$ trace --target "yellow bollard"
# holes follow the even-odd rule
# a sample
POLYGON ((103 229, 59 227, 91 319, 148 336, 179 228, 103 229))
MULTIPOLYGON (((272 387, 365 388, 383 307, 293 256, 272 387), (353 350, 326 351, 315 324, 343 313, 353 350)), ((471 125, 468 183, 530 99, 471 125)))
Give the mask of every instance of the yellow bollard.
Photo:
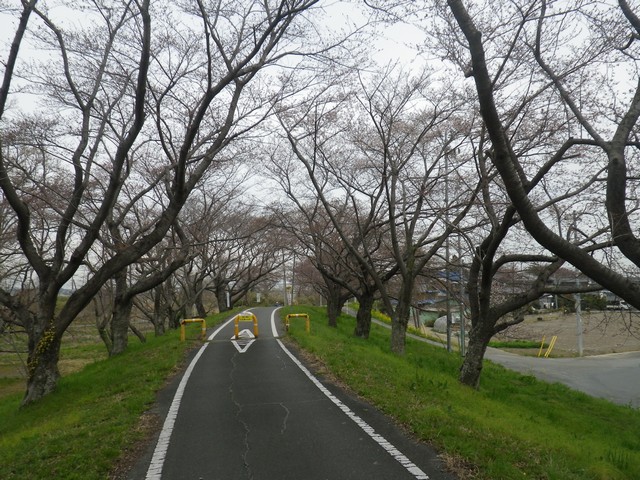
POLYGON ((541 356, 544 345, 544 343, 546 338, 547 337, 543 335, 543 336, 540 348, 537 356, 539 357, 541 356))
POLYGON ((180 340, 185 342, 186 336, 186 332, 185 323, 201 323, 201 336, 203 341, 206 337, 206 320, 202 318, 194 318, 192 319, 183 319, 180 323, 180 340))
POLYGON ((545 358, 548 358, 556 342, 558 336, 554 335, 551 340, 550 344, 545 354, 544 355, 545 358))
POLYGON ((308 314, 288 314, 285 318, 285 331, 289 331, 288 330, 290 326, 290 318, 306 318, 305 327, 307 333, 310 333, 310 318, 308 314))
POLYGON ((253 322, 253 329, 254 337, 257 338, 259 333, 258 328, 258 321, 256 316, 252 313, 244 312, 246 313, 238 314, 234 319, 234 335, 237 340, 239 336, 239 322, 243 321, 245 322, 250 321, 248 322, 253 322))

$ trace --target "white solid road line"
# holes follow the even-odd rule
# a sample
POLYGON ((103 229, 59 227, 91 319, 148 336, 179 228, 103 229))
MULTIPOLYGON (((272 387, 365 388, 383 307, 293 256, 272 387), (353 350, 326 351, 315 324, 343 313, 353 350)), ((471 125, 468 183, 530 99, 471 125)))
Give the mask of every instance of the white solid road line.
MULTIPOLYGON (((146 480, 160 480, 165 459, 177 415, 185 388, 191 374, 197 362, 208 345, 206 342, 199 350, 189 365, 183 376, 173 399, 153 454, 146 476, 146 480)), ((212 341, 221 330, 233 320, 235 316, 230 319, 221 325, 208 337, 208 341, 212 341)))
MULTIPOLYGON (((272 332, 280 347, 323 394, 328 398, 369 436, 412 474, 418 480, 429 480, 428 476, 419 468, 382 436, 376 433, 374 429, 370 426, 328 390, 283 344, 279 339, 275 323, 277 309, 272 312, 271 319, 272 332)), ((146 476, 146 480, 160 480, 162 476, 162 470, 177 415, 187 382, 197 362, 208 345, 206 342, 199 350, 189 365, 182 378, 174 397, 157 442, 146 476)), ((223 328, 232 321, 234 317, 221 325, 208 337, 208 341, 212 341, 223 328)))
POLYGON ((277 310, 272 311, 271 321, 272 331, 279 345, 282 349, 322 393, 326 396, 349 418, 354 422, 370 437, 377 443, 405 468, 411 474, 418 480, 429 480, 429 476, 425 473, 389 442, 383 436, 376 433, 374 429, 370 426, 341 401, 336 397, 292 354, 277 337, 277 332, 275 324, 275 315, 277 310))

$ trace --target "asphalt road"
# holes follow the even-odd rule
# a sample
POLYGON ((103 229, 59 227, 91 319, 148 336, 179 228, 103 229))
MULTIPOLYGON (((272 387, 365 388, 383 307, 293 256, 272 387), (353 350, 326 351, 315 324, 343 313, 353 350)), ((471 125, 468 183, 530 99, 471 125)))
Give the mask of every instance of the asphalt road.
POLYGON ((593 396, 606 399, 615 403, 640 408, 640 352, 631 352, 576 358, 562 358, 526 357, 491 348, 487 350, 486 358, 507 368, 526 374, 532 375, 542 380, 553 383, 558 382, 593 396))
MULTIPOLYGON (((413 440, 371 406, 346 394, 339 387, 319 381, 279 340, 272 308, 251 309, 258 318, 259 338, 232 342, 233 324, 225 324, 210 335, 207 343, 198 351, 185 373, 159 396, 159 413, 165 417, 163 429, 156 441, 130 473, 129 479, 255 479, 273 480, 356 479, 424 479, 443 480, 455 478, 443 472, 436 453, 427 446, 413 440)), ((248 337, 253 325, 241 322, 242 336, 248 337)))
MULTIPOLYGON (((631 352, 573 358, 551 358, 523 356, 488 347, 485 358, 512 370, 528 375, 532 375, 541 380, 553 383, 561 383, 571 388, 595 397, 602 398, 615 403, 640 409, 640 352, 631 352)), ((411 334, 407 334, 410 338, 442 347, 445 345, 411 334)), ((387 324, 374 320, 374 322, 386 328, 391 328, 387 324)))
MULTIPOLYGON (((552 383, 561 383, 571 388, 595 397, 602 398, 615 403, 640 409, 640 352, 631 352, 573 358, 549 358, 524 356, 489 347, 485 355, 486 359, 523 374, 532 375, 541 380, 552 383)), ((415 335, 408 334, 411 338, 443 347, 441 343, 431 341, 415 335)), ((375 321, 381 325, 390 328, 387 324, 375 321)))

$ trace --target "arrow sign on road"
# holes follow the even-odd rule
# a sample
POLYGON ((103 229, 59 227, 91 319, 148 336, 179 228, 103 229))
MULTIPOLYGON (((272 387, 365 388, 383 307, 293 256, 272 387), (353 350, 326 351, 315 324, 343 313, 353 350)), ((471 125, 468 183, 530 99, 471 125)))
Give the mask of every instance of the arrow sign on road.
POLYGON ((254 334, 248 329, 244 329, 239 332, 237 340, 234 334, 231 338, 232 343, 238 351, 240 353, 245 353, 251 345, 255 340, 254 334))

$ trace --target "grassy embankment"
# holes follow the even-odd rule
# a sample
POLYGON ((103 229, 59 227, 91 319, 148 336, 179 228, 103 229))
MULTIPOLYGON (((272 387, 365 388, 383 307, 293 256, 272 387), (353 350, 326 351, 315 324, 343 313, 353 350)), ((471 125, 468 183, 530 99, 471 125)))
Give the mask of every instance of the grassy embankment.
MULTIPOLYGON (((524 340, 519 340, 497 341, 489 341, 489 347, 504 349, 522 349, 537 350, 541 348, 545 349, 549 347, 549 342, 543 342, 524 340)), ((443 334, 439 335, 433 335, 425 334, 415 328, 410 324, 408 327, 408 331, 413 334, 439 343, 446 344, 446 340, 443 334)), ((387 324, 391 323, 390 318, 386 315, 378 311, 373 310, 372 313, 372 317, 387 324)), ((455 333, 452 346, 454 350, 459 349, 459 340, 457 337, 457 332, 453 332, 455 333)), ((357 309, 358 305, 354 303, 350 305, 353 309, 357 309)))
MULTIPOLYGON (((63 347, 62 356, 66 361, 88 363, 81 371, 63 376, 56 391, 39 402, 26 408, 19 408, 24 386, 16 393, 16 380, 0 381, 0 478, 4 480, 15 479, 57 479, 74 480, 105 479, 119 461, 145 434, 139 420, 155 401, 155 394, 183 361, 188 350, 199 344, 200 324, 187 325, 187 342, 179 342, 179 331, 170 331, 165 336, 156 338, 151 334, 144 345, 132 337, 128 352, 111 359, 95 360, 104 356, 104 347, 96 337, 92 345, 84 341, 77 346, 70 342, 63 347)), ((207 326, 212 326, 230 317, 229 313, 207 317, 207 326)))
MULTIPOLYGON (((338 330, 326 327, 326 316, 322 310, 298 307, 294 311, 310 313, 312 320, 311 334, 305 334, 303 322, 292 323, 290 335, 301 347, 318 357, 339 380, 408 427, 417 437, 436 446, 448 462, 463 471, 463 478, 486 479, 519 479, 524 478, 570 480, 640 479, 640 411, 587 396, 557 384, 551 385, 489 363, 484 366, 481 389, 477 391, 460 385, 456 378, 461 360, 457 354, 448 354, 444 349, 408 339, 405 356, 401 357, 389 353, 389 331, 374 324, 370 340, 352 338, 353 319, 341 316, 338 330)), ((283 309, 282 314, 290 313, 292 309, 283 309)))
MULTIPOLYGON (((460 359, 442 349, 414 341, 408 341, 406 356, 398 357, 388 352, 388 331, 375 326, 368 342, 352 338, 353 320, 342 316, 338 330, 327 328, 324 310, 295 308, 296 312, 308 311, 313 319, 311 335, 304 333, 304 322, 292 322, 291 338, 321 359, 337 377, 411 429, 417 437, 436 445, 449 462, 467 472, 467 478, 488 479, 538 478, 543 479, 640 479, 640 412, 580 394, 558 385, 549 385, 492 365, 485 366, 482 389, 476 392, 458 384, 456 377, 460 359)), ((63 479, 104 479, 119 460, 145 433, 137 428, 141 416, 152 405, 157 390, 182 361, 191 344, 178 342, 178 332, 170 332, 164 338, 150 338, 146 345, 133 342, 128 352, 118 358, 97 361, 62 379, 57 391, 36 405, 23 409, 18 408, 22 393, 0 396, 0 478, 63 479)), ((64 354, 70 359, 76 354, 82 359, 97 355, 100 347, 83 345, 76 353, 70 345, 64 354)), ((189 338, 196 338, 200 327, 194 324, 189 330, 189 338)))

